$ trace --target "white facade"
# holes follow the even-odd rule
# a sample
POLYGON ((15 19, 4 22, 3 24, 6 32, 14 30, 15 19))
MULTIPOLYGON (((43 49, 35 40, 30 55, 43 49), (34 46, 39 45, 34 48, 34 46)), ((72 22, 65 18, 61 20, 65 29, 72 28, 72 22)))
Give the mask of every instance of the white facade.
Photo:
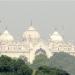
POLYGON ((24 32, 22 38, 23 36, 22 41, 16 41, 12 35, 7 31, 9 30, 5 30, 0 36, 0 55, 5 55, 9 56, 13 58, 24 57, 26 57, 31 64, 35 58, 35 55, 40 55, 38 54, 42 53, 47 55, 47 57, 51 57, 54 53, 59 52, 65 52, 70 54, 71 55, 75 56, 75 45, 72 44, 64 41, 63 37, 59 34, 60 33, 56 31, 50 36, 49 34, 49 38, 48 42, 46 42, 43 40, 42 39, 39 32, 37 31, 36 30, 33 26, 31 26, 24 32))

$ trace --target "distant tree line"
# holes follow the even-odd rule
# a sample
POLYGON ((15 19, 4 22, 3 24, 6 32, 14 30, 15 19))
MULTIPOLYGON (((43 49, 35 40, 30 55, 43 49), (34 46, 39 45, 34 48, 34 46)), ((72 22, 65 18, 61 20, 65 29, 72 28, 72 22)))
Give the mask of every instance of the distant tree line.
POLYGON ((71 75, 65 71, 61 69, 59 69, 55 67, 51 67, 47 65, 49 61, 48 60, 46 56, 42 55, 37 56, 36 57, 36 58, 33 63, 34 64, 30 64, 26 61, 28 60, 24 60, 20 58, 16 59, 17 58, 13 59, 7 56, 3 55, 0 57, 0 75, 71 75), (42 57, 40 58, 39 56, 40 56, 42 57), (35 66, 37 67, 34 67, 35 66))
POLYGON ((40 67, 40 66, 44 66, 45 65, 51 68, 57 68, 58 69, 67 71, 70 75, 75 75, 75 57, 71 55, 67 54, 69 53, 60 52, 59 53, 55 53, 52 57, 48 58, 47 57, 47 56, 43 54, 37 55, 35 57, 35 61, 34 59, 33 64, 30 65, 31 68, 36 69, 40 67))

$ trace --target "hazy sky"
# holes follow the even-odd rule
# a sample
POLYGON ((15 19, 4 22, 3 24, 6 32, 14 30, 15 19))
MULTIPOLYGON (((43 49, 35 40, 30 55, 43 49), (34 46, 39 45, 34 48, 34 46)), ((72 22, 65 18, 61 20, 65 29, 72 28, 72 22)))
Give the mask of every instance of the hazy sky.
POLYGON ((0 0, 0 21, 1 19, 0 28, 0 32, 2 33, 5 29, 6 25, 8 30, 12 35, 13 35, 15 39, 21 39, 23 32, 27 30, 26 29, 30 26, 30 22, 32 18, 33 25, 36 29, 37 30, 40 32, 42 38, 46 39, 50 37, 48 36, 49 32, 51 35, 52 33, 56 27, 58 31, 63 35, 66 40, 70 40, 75 41, 75 2, 73 1, 71 2, 67 1, 63 2, 65 1, 52 1, 54 2, 50 1, 24 1, 25 2, 21 1, 23 2, 19 1, 21 2, 17 1, 5 1, 1 2, 0 0))

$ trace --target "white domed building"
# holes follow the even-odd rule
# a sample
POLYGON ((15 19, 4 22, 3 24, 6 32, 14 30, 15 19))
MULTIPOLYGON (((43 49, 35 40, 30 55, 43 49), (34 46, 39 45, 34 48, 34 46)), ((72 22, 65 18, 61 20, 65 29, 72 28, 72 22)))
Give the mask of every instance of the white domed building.
POLYGON ((40 35, 38 31, 37 32, 33 26, 30 26, 27 31, 26 30, 23 34, 23 41, 25 41, 29 43, 31 43, 35 45, 40 41, 40 35))
POLYGON ((50 37, 50 41, 57 42, 62 42, 63 41, 63 37, 58 33, 60 32, 55 31, 50 37))
POLYGON ((14 41, 14 37, 6 30, 0 35, 0 42, 13 42, 14 41))
POLYGON ((33 26, 30 26, 28 29, 28 30, 23 33, 23 42, 26 42, 26 46, 30 53, 29 54, 30 54, 30 57, 29 58, 31 59, 29 61, 32 62, 35 59, 35 54, 37 50, 41 48, 44 49, 46 51, 48 57, 50 57, 52 55, 48 49, 47 45, 45 45, 45 43, 41 39, 40 33, 33 26), (50 53, 50 54, 49 53, 50 53), (49 54, 49 55, 48 55, 49 54))
POLYGON ((75 51, 75 46, 72 44, 68 42, 65 42, 65 41, 62 36, 61 36, 59 32, 55 31, 51 36, 49 34, 49 38, 48 47, 49 49, 53 54, 57 52, 65 52, 70 54, 71 55, 75 56, 75 52, 74 49, 75 51))
POLYGON ((35 58, 36 55, 42 54, 46 54, 49 59, 52 55, 53 56, 54 53, 59 52, 65 52, 70 54, 71 55, 75 56, 75 45, 73 45, 73 44, 69 42, 69 43, 64 41, 64 39, 60 34, 60 33, 56 31, 51 35, 49 35, 49 39, 48 42, 43 40, 42 39, 39 32, 32 26, 31 26, 23 33, 22 40, 23 41, 18 41, 18 40, 16 41, 12 35, 7 31, 9 30, 5 30, 0 36, 0 55, 5 55, 9 56, 13 58, 24 57, 22 58, 26 57, 31 64, 35 58))

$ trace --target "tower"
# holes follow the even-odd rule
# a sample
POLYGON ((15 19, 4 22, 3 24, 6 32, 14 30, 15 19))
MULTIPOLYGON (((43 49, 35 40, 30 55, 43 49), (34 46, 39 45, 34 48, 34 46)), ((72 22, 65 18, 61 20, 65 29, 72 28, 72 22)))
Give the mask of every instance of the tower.
POLYGON ((32 26, 32 20, 29 27, 30 28, 26 29, 28 30, 23 33, 23 40, 30 43, 34 45, 38 43, 40 40, 40 35, 38 31, 32 26))

